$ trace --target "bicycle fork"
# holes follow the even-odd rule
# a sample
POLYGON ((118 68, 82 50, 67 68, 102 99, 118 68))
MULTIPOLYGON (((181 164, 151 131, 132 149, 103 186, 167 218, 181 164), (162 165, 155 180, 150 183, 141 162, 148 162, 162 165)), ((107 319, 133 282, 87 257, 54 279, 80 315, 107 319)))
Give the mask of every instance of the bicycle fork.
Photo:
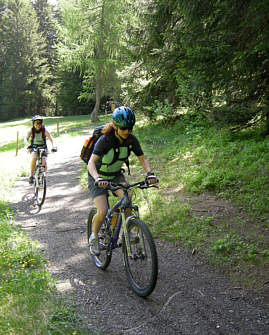
POLYGON ((36 187, 41 187, 43 186, 43 182, 41 181, 41 177, 43 173, 43 176, 47 176, 46 175, 44 167, 40 167, 40 165, 37 169, 36 174, 37 175, 36 182, 36 187))
MULTIPOLYGON (((123 230, 124 234, 126 243, 128 257, 132 258, 133 259, 135 258, 131 249, 131 244, 127 228, 127 226, 130 220, 135 219, 139 219, 139 215, 138 212, 137 207, 135 208, 137 216, 129 216, 126 220, 122 212, 122 216, 123 230)), ((141 229, 139 229, 139 243, 143 254, 146 258, 146 251, 144 241, 144 237, 142 233, 141 229)))

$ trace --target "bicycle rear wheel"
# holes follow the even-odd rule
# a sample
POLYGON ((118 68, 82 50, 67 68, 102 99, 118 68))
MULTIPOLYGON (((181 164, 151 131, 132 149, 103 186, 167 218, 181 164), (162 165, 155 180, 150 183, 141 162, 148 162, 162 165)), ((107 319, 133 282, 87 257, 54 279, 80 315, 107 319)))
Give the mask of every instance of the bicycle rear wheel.
POLYGON ((37 205, 40 207, 44 204, 45 199, 46 195, 46 178, 43 173, 42 175, 41 173, 40 177, 35 176, 34 184, 35 190, 35 197, 37 205), (38 183, 37 178, 39 178, 39 182, 38 183))
POLYGON ((123 237, 123 258, 126 275, 129 283, 133 291, 138 295, 142 297, 145 297, 152 293, 156 285, 158 273, 158 261, 156 249, 154 241, 150 231, 145 223, 136 218, 133 218, 127 224, 127 230, 130 241, 131 254, 129 257, 126 242, 126 236, 123 237))
MULTIPOLYGON (((97 268, 104 270, 107 268, 111 261, 112 253, 110 241, 110 236, 108 231, 106 228, 105 221, 102 225, 98 234, 100 251, 100 255, 98 256, 91 255, 95 264, 97 268)), ((96 208, 92 208, 89 214, 87 224, 87 240, 89 244, 89 238, 92 232, 92 221, 97 211, 97 209, 96 208)))

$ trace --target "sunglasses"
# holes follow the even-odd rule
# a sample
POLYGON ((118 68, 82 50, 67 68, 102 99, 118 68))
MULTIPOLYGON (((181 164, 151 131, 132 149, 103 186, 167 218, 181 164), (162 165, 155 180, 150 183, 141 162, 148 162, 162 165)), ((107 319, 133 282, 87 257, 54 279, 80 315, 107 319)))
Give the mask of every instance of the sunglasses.
POLYGON ((42 125, 42 122, 36 122, 36 125, 42 125))
POLYGON ((132 131, 133 129, 133 127, 119 127, 119 129, 123 131, 127 130, 132 131))

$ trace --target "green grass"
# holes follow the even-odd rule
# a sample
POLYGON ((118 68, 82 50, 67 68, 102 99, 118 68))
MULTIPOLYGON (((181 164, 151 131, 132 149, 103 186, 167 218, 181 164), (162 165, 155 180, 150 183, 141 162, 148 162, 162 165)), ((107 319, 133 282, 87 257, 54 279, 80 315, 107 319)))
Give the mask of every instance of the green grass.
POLYGON ((244 273, 242 280, 246 285, 252 275, 251 284, 261 286, 268 275, 269 255, 269 209, 268 205, 269 195, 269 138, 264 139, 256 129, 242 131, 236 134, 232 133, 226 129, 219 130, 200 122, 190 122, 190 119, 177 122, 174 126, 165 129, 157 125, 145 126, 138 129, 137 133, 156 172, 161 181, 161 189, 158 196, 150 196, 151 210, 146 213, 145 219, 153 223, 153 229, 160 237, 196 250, 202 255, 206 257, 214 264, 220 265, 234 277, 233 272, 244 273), (212 195, 217 199, 228 199, 237 210, 235 216, 227 215, 226 219, 198 216, 192 211, 191 207, 198 195, 203 193, 212 195), (181 196, 187 194, 191 196, 187 197, 181 196))

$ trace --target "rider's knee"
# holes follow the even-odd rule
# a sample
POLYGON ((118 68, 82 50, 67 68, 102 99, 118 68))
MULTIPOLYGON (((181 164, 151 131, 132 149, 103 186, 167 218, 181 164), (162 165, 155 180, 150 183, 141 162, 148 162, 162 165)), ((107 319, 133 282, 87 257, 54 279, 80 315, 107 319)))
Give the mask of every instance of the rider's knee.
POLYGON ((103 209, 98 209, 97 212, 97 216, 101 219, 99 220, 104 220, 107 213, 107 209, 101 208, 103 209))

